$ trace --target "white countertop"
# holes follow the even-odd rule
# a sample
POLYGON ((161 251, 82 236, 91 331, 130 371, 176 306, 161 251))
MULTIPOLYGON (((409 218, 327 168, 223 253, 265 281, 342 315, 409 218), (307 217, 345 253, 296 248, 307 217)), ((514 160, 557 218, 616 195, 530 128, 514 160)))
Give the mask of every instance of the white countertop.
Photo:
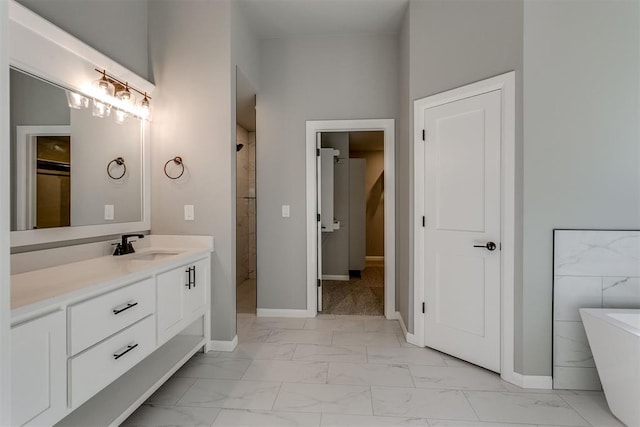
POLYGON ((203 238, 199 236, 149 236, 144 239, 145 243, 133 254, 118 256, 103 256, 30 271, 11 276, 11 322, 16 323, 44 312, 106 292, 119 286, 149 277, 158 272, 174 268, 199 256, 204 256, 213 251, 213 237, 203 238), (152 253, 167 254, 155 259, 143 260, 139 258, 152 253))

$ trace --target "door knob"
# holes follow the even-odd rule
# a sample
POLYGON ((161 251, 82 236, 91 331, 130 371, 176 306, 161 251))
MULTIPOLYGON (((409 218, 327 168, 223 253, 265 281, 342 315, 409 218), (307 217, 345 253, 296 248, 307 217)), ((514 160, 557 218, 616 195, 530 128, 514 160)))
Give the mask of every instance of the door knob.
POLYGON ((490 251, 494 251, 497 247, 495 243, 490 241, 483 245, 474 245, 475 248, 482 248, 486 249, 490 251))

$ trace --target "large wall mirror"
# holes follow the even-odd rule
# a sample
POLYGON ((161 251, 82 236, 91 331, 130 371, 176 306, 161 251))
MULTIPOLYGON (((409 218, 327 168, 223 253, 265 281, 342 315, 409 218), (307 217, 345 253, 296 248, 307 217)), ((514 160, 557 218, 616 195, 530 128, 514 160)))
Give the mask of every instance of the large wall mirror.
POLYGON ((110 117, 95 117, 91 108, 72 108, 67 101, 67 93, 90 94, 91 82, 101 76, 94 69, 106 69, 113 75, 149 93, 155 89, 153 85, 12 0, 10 6, 9 51, 10 65, 11 223, 11 246, 16 247, 117 234, 150 229, 148 122, 132 115, 122 122, 110 117))
POLYGON ((68 107, 65 89, 13 68, 10 73, 10 114, 12 163, 11 172, 11 231, 19 231, 47 228, 133 222, 142 221, 142 144, 140 118, 129 117, 122 124, 108 118, 94 117, 90 108, 76 109, 68 107))

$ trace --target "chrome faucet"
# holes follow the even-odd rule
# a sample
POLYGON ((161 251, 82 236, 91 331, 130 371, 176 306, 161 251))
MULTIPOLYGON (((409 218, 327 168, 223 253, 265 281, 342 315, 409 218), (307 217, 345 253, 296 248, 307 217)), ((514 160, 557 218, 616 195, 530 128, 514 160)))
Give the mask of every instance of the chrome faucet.
POLYGON ((115 256, 124 255, 128 254, 135 253, 135 250, 132 244, 133 241, 127 240, 132 237, 144 238, 144 235, 140 234, 125 234, 121 236, 121 243, 116 243, 116 248, 113 254, 115 256))

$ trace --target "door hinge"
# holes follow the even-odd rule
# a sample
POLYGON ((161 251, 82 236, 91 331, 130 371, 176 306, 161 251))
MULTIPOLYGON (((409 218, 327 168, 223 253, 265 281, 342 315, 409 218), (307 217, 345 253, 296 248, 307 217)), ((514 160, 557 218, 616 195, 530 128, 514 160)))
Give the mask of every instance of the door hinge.
POLYGON ((319 213, 317 215, 317 221, 320 222, 321 221, 321 217, 319 213))
POLYGON ((317 287, 320 288, 321 286, 321 279, 317 279, 317 287))
POLYGON ((422 227, 426 227, 426 217, 424 216, 422 216, 422 227))
POLYGON ((422 131, 422 140, 425 141, 426 141, 426 131, 424 128, 422 131))
POLYGON ((426 309, 426 305, 424 301, 422 304, 422 313, 424 314, 426 309))
POLYGON ((319 147, 318 149, 317 147, 316 152, 317 157, 321 156, 320 155, 320 152, 321 154, 319 147))

